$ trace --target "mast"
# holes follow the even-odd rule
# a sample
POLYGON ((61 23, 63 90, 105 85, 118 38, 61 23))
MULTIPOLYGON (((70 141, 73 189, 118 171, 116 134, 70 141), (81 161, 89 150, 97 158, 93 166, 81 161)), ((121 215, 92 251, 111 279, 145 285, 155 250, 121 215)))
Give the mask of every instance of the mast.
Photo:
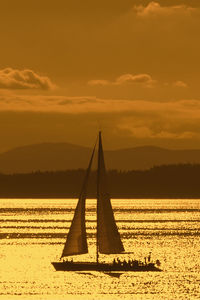
POLYGON ((100 150, 101 135, 101 131, 99 131, 99 138, 98 155, 98 159, 97 176, 97 207, 96 216, 97 220, 96 237, 96 261, 98 265, 99 261, 99 251, 98 247, 99 249, 98 233, 99 232, 98 227, 99 226, 98 222, 99 206, 99 185, 100 169, 100 153, 99 148, 100 150))

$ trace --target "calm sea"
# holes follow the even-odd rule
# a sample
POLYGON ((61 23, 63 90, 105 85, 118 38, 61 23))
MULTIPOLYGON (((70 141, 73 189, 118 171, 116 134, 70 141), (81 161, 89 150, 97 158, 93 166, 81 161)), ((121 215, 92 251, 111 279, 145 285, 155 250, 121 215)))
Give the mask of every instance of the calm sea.
MULTIPOLYGON (((74 300, 81 299, 103 299, 146 299, 200 299, 200 200, 145 200, 132 199, 112 200, 115 217, 127 254, 117 256, 122 259, 134 258, 143 260, 151 251, 153 260, 160 259, 163 272, 126 272, 117 277, 112 275, 99 272, 56 272, 50 262, 59 260, 77 201, 69 199, 33 199, 0 199, 0 299, 70 299, 74 300)), ((95 200, 87 200, 87 210, 86 214, 89 249, 89 254, 80 256, 73 259, 95 261, 95 218, 95 200)), ((113 261, 114 255, 107 256, 100 255, 101 261, 113 261)))

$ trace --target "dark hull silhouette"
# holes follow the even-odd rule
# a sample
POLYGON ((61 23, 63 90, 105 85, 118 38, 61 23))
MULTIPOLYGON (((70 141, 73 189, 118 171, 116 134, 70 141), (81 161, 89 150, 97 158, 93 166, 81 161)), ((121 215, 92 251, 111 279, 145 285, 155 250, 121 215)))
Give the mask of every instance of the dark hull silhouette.
POLYGON ((137 271, 135 272, 142 271, 161 271, 160 269, 156 267, 154 263, 142 264, 134 263, 136 264, 130 265, 126 264, 124 265, 116 264, 100 263, 80 262, 52 262, 52 264, 56 270, 57 271, 108 271, 137 271))

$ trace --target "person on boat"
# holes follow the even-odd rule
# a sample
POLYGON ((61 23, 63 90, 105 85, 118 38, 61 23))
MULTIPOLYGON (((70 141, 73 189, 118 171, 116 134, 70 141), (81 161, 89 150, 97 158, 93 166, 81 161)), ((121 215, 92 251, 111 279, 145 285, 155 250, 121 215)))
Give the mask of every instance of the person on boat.
POLYGON ((148 262, 152 261, 151 260, 151 252, 149 252, 148 258, 148 262))
POLYGON ((138 266, 139 264, 138 260, 133 260, 133 266, 138 266))
POLYGON ((157 258, 156 263, 156 265, 159 266, 162 264, 160 262, 157 258))
POLYGON ((117 263, 115 259, 113 259, 113 265, 114 267, 117 263))
POLYGON ((124 258, 123 265, 123 266, 127 266, 127 263, 125 259, 124 258))

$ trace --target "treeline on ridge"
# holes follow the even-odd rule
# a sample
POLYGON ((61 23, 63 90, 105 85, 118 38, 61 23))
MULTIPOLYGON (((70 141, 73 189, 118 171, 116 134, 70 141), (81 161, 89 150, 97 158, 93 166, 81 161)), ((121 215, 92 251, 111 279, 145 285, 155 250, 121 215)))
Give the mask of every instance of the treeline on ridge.
MULTIPOLYGON (((181 164, 177 165, 169 165, 157 166, 150 169, 141 171, 142 170, 122 171, 112 170, 108 171, 107 177, 110 194, 112 198, 200 198, 200 164, 181 164)), ((77 170, 71 170, 52 172, 37 172, 26 174, 14 174, 10 175, 6 174, 0 174, 0 198, 78 198, 85 173, 85 170, 79 169, 77 170)), ((92 171, 88 185, 88 198, 96 198, 96 171, 92 171)))

